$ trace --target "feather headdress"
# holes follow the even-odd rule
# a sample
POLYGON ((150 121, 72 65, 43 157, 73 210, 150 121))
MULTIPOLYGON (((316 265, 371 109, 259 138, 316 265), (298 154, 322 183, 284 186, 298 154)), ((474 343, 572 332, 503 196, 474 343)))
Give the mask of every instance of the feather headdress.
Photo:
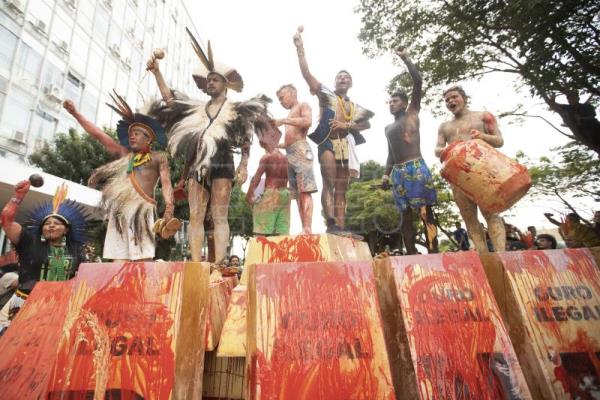
POLYGON ((186 31, 189 35, 192 47, 199 58, 201 62, 201 68, 194 73, 192 75, 197 85, 201 90, 206 91, 207 87, 207 78, 210 73, 215 73, 221 76, 225 79, 226 87, 241 93, 243 86, 243 81, 241 76, 235 69, 215 61, 214 58, 210 42, 208 41, 206 54, 189 29, 186 27, 186 31))
POLYGON ((117 135, 120 143, 125 147, 129 148, 129 131, 134 127, 140 127, 148 134, 153 142, 157 142, 162 147, 166 146, 167 140, 164 129, 158 121, 150 116, 140 113, 134 113, 123 97, 118 94, 113 89, 113 93, 108 93, 114 104, 106 103, 109 107, 122 117, 117 124, 117 135))
POLYGON ((71 242, 82 244, 86 241, 87 216, 82 207, 77 203, 71 200, 67 200, 68 188, 64 182, 62 185, 58 186, 52 201, 41 204, 29 213, 27 219, 27 227, 37 235, 41 235, 42 227, 48 218, 52 217, 61 220, 69 229, 68 234, 71 242))

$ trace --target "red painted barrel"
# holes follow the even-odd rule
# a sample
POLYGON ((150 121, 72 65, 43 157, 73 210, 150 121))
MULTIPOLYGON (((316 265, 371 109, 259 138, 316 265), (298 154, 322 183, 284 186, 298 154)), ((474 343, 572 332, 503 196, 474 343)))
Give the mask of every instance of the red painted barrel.
POLYGON ((526 194, 532 183, 527 168, 506 156, 482 140, 475 139, 467 141, 458 141, 451 144, 442 151, 441 158, 443 164, 441 175, 448 181, 459 188, 484 211, 497 213, 508 209, 526 194))

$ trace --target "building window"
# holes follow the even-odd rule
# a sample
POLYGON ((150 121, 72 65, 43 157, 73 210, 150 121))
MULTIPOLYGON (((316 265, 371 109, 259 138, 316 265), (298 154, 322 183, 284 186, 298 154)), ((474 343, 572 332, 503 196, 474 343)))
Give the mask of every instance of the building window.
POLYGON ((109 27, 110 18, 108 13, 101 7, 97 7, 96 12, 94 25, 93 32, 93 39, 102 45, 105 45, 109 27))
POLYGON ((52 141, 56 129, 57 119, 44 111, 38 109, 34 115, 32 121, 31 131, 31 135, 34 139, 37 144, 44 141, 52 141))
POLYGON ((19 82, 28 89, 32 86, 37 85, 39 78, 42 60, 42 56, 26 44, 22 42, 17 53, 15 68, 15 75, 19 78, 19 82))
POLYGON ((10 71, 11 65, 14 57, 15 51, 17 44, 17 36, 7 29, 4 26, 0 25, 0 43, 3 43, 0 47, 0 73, 5 76, 10 76, 10 71))
POLYGON ((4 108, 2 124, 3 130, 7 130, 10 138, 12 135, 16 135, 25 142, 26 140, 26 134, 33 109, 34 109, 34 97, 30 95, 25 91, 13 86, 11 91, 9 94, 4 108))

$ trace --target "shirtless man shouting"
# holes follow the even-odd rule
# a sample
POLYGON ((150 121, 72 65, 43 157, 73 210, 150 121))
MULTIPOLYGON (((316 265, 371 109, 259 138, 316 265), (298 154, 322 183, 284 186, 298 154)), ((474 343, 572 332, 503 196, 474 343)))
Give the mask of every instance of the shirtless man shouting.
POLYGON ((312 123, 312 110, 306 102, 299 103, 297 97, 297 90, 292 84, 282 86, 277 92, 277 96, 282 106, 290 111, 286 118, 274 120, 277 126, 285 125, 285 134, 284 143, 278 147, 286 149, 288 160, 288 174, 290 185, 291 198, 296 198, 303 229, 302 234, 312 234, 312 216, 313 210, 312 193, 317 191, 313 167, 313 161, 314 157, 309 144, 306 139, 308 130, 312 123))
MULTIPOLYGON (((438 131, 438 138, 435 150, 436 156, 440 157, 445 146, 453 142, 480 139, 497 148, 503 146, 503 137, 492 114, 485 111, 471 111, 467 104, 468 98, 461 86, 453 86, 446 90, 443 95, 446 106, 454 116, 452 120, 442 123, 438 131)), ((481 252, 487 252, 488 250, 485 238, 485 234, 478 220, 477 211, 477 204, 466 196, 462 190, 451 184, 454 199, 465 222, 469 236, 473 241, 476 249, 481 252)), ((504 251, 506 240, 505 230, 503 221, 497 213, 491 213, 480 210, 487 222, 489 236, 496 251, 504 251)))

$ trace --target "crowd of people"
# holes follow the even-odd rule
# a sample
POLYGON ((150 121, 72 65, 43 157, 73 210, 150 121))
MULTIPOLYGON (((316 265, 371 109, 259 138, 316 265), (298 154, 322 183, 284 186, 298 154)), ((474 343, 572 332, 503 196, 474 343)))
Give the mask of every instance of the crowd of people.
MULTIPOLYGON (((549 213, 544 214, 548 221, 557 226, 557 230, 560 237, 558 238, 551 234, 547 233, 538 233, 535 226, 528 226, 524 233, 514 225, 504 222, 504 226, 506 234, 506 240, 505 251, 530 250, 548 250, 560 248, 570 248, 593 247, 600 246, 600 211, 595 211, 592 221, 587 221, 583 219, 576 213, 569 213, 560 221, 554 219, 553 215, 549 213)), ((462 227, 460 222, 455 223, 456 229, 451 233, 457 250, 462 251, 466 251, 471 249, 471 245, 467 231, 462 227)), ((495 251, 494 246, 488 235, 486 227, 482 224, 482 228, 485 234, 488 251, 495 251)))

